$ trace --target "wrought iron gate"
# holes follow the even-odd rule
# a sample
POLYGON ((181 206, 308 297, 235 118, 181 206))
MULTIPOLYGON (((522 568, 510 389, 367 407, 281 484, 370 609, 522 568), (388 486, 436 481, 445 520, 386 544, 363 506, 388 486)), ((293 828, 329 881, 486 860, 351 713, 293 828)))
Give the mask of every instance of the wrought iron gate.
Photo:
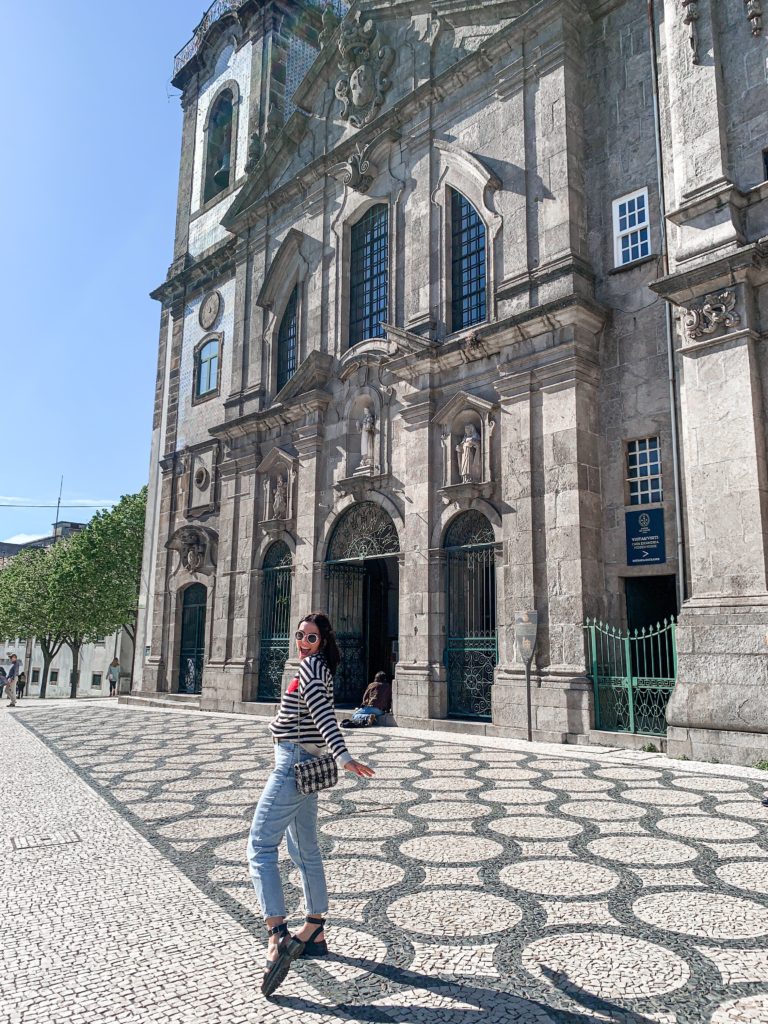
POLYGON ((480 512, 471 510, 457 517, 447 531, 444 545, 446 553, 446 644, 443 655, 447 676, 449 716, 490 720, 493 677, 497 656, 495 562, 495 547, 492 526, 480 512))
POLYGON ((290 622, 292 575, 290 550, 284 542, 277 542, 268 549, 263 567, 262 608, 257 696, 260 701, 275 702, 280 701, 282 677, 286 661, 290 652, 290 622))
POLYGON ((585 628, 588 638, 590 670, 594 688, 595 708, 595 727, 600 730, 656 735, 666 735, 666 707, 675 684, 677 672, 676 624, 673 618, 640 630, 623 631, 594 619, 587 621, 585 628))
POLYGON ((380 506, 372 502, 362 502, 351 506, 340 518, 330 539, 325 574, 328 584, 328 612, 334 627, 342 658, 334 679, 335 699, 339 705, 357 705, 370 679, 372 661, 379 668, 388 668, 396 638, 387 637, 386 600, 389 581, 386 556, 399 552, 399 541, 392 519, 380 506))
POLYGON ((207 592, 205 586, 196 582, 185 590, 182 597, 182 612, 178 692, 184 694, 200 694, 202 690, 202 677, 204 658, 207 592))

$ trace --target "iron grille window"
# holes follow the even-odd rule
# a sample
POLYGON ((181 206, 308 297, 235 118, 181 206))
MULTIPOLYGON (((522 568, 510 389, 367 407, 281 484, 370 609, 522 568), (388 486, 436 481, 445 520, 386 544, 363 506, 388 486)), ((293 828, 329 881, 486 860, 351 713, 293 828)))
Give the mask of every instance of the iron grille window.
POLYGON ((382 321, 386 320, 388 299, 388 205, 378 204, 370 209, 351 229, 349 347, 367 338, 383 337, 382 321))
POLYGON ((280 391, 295 373, 297 362, 297 325, 298 285, 291 292, 279 329, 277 344, 277 390, 280 391))
POLYGON ((102 682, 102 673, 92 673, 91 684, 91 688, 101 688, 102 682))
POLYGON ((663 499, 660 447, 658 436, 630 441, 627 446, 627 477, 630 505, 638 505, 659 502, 663 499))
POLYGON ((451 314, 452 330, 457 331, 482 321, 486 318, 486 233, 484 224, 474 207, 460 192, 451 189, 452 271, 452 309, 451 314))
POLYGON ((216 391, 218 387, 219 343, 217 339, 213 339, 202 347, 198 355, 198 365, 196 377, 196 397, 201 397, 216 391))
POLYGON ((650 255, 650 246, 648 204, 648 189, 643 189, 618 199, 613 204, 613 214, 615 261, 615 266, 622 266, 646 257, 650 255))

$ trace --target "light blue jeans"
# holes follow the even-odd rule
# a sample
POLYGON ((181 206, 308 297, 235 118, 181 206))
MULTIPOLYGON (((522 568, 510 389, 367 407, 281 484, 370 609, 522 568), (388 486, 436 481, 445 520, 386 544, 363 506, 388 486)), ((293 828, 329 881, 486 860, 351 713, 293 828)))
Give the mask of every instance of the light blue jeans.
POLYGON ((385 713, 378 708, 371 706, 364 706, 357 709, 352 716, 352 721, 363 721, 372 714, 378 719, 385 713))
POLYGON ((247 849, 250 874, 264 917, 286 917, 286 908, 278 864, 278 849, 285 834, 289 856, 300 872, 304 894, 306 913, 313 916, 324 916, 328 910, 327 888, 317 834, 318 794, 302 795, 297 791, 293 769, 297 762, 311 760, 313 756, 297 744, 282 742, 275 745, 275 765, 256 807, 250 832, 247 849))

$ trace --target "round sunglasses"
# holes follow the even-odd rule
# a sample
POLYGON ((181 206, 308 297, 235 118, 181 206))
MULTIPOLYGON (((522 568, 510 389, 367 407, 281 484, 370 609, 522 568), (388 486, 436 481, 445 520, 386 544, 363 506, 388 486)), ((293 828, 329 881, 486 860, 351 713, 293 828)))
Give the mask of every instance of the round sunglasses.
POLYGON ((310 644, 315 644, 320 638, 318 633, 306 633, 300 629, 295 632, 295 637, 297 641, 306 640, 310 644))

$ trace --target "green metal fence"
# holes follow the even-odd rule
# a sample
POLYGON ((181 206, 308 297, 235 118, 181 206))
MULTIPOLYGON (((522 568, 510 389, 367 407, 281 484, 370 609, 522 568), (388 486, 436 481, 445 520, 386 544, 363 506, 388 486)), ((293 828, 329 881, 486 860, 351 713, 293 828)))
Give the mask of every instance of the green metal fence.
POLYGON ((666 735, 666 708, 677 678, 676 624, 673 618, 640 630, 624 631, 595 619, 587 621, 585 628, 588 639, 590 672, 593 681, 595 702, 595 727, 600 730, 656 735, 666 735))

